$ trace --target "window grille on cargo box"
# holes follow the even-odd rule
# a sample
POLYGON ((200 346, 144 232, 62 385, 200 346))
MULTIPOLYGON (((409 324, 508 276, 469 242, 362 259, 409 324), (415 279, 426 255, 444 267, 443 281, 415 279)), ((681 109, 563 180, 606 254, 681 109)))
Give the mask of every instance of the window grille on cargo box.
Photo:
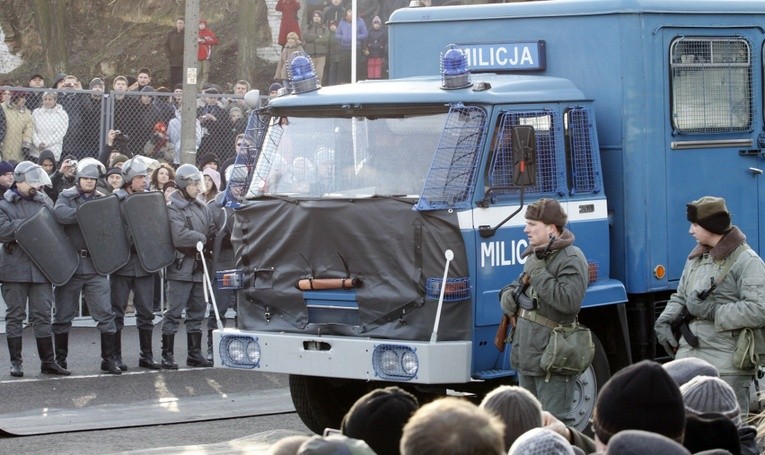
POLYGON ((594 126, 592 122, 593 114, 588 108, 577 107, 568 110, 564 113, 570 174, 571 194, 592 194, 602 192, 602 177, 601 173, 599 149, 594 126))
POLYGON ((750 130, 752 122, 752 73, 750 44, 746 39, 734 37, 678 37, 671 43, 670 52, 672 115, 673 128, 680 134, 720 133, 741 132, 750 130))
POLYGON ((536 178, 536 185, 525 188, 524 192, 525 196, 564 195, 566 191, 565 186, 565 163, 560 163, 556 156, 556 143, 561 132, 561 121, 559 113, 549 110, 542 111, 510 112, 503 114, 500 120, 496 134, 492 162, 488 178, 489 183, 492 188, 492 199, 504 196, 518 197, 519 193, 519 187, 513 185, 512 178, 513 167, 512 158, 512 127, 518 125, 529 125, 533 127, 535 132, 537 173, 536 178))
POLYGON ((477 167, 485 135, 487 116, 486 111, 479 107, 459 105, 451 107, 420 198, 416 207, 417 210, 433 210, 470 207, 477 167))

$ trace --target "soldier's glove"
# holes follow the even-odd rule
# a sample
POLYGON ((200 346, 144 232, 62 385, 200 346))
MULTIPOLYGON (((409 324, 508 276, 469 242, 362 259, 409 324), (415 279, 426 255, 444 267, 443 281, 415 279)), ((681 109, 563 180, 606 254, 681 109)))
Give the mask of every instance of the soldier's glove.
POLYGON ((503 312, 509 316, 513 316, 518 312, 518 307, 513 297, 514 292, 520 284, 516 281, 515 281, 505 286, 500 292, 499 295, 500 304, 503 312))
POLYGON ((676 351, 678 347, 678 343, 673 334, 669 323, 665 322, 657 322, 655 326, 655 332, 658 342, 662 345, 665 350, 670 356, 674 357, 676 351))
POLYGON ((544 259, 540 259, 536 254, 532 254, 527 256, 525 265, 524 270, 529 276, 534 277, 540 271, 545 269, 545 263, 544 259))
POLYGON ((686 306, 691 314, 697 318, 704 319, 714 322, 718 305, 715 301, 714 295, 709 295, 706 299, 701 300, 696 292, 690 292, 686 299, 686 306))

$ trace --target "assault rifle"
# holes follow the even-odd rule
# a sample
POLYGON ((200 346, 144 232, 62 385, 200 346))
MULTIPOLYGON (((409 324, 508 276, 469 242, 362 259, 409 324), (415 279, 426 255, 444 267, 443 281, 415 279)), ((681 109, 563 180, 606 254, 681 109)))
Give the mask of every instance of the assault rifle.
POLYGON ((699 343, 699 339, 691 331, 689 327, 689 322, 694 319, 694 316, 690 313, 685 305, 683 305, 681 310, 674 319, 670 322, 670 326, 675 339, 679 341, 681 335, 691 347, 698 347, 699 343))

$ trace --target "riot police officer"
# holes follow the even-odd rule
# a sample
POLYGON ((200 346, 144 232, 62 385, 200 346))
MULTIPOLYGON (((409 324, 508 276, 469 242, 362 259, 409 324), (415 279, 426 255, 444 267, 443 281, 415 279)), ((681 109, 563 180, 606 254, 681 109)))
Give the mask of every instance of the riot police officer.
POLYGON ((87 158, 78 162, 75 175, 75 186, 64 190, 60 194, 54 206, 54 214, 57 221, 64 226, 65 232, 79 254, 80 258, 78 267, 74 275, 66 284, 56 287, 54 293, 56 305, 56 311, 53 324, 56 362, 65 369, 67 365, 68 338, 74 316, 77 310, 79 297, 82 292, 90 314, 97 323, 97 327, 101 333, 101 369, 109 374, 122 374, 115 361, 114 353, 116 325, 114 312, 111 307, 109 282, 106 276, 98 273, 95 267, 77 219, 77 209, 80 204, 103 196, 95 190, 98 180, 106 171, 105 166, 99 161, 93 158, 87 158))
POLYGON ((4 194, 0 204, 0 242, 4 243, 0 257, 0 277, 2 277, 2 294, 7 306, 6 319, 7 340, 11 362, 11 377, 22 377, 22 331, 26 313, 25 309, 28 301, 30 313, 29 317, 30 323, 33 327, 41 364, 41 373, 69 376, 70 372, 55 363, 51 325, 51 312, 53 301, 53 291, 51 283, 16 242, 16 237, 20 224, 27 219, 35 215, 44 207, 52 210, 53 204, 50 198, 42 191, 43 187, 52 185, 50 179, 42 167, 29 161, 22 161, 14 168, 14 183, 4 194))
POLYGON ((173 244, 176 250, 176 263, 167 267, 169 308, 165 311, 162 323, 162 367, 169 369, 178 369, 174 357, 174 338, 180 325, 182 312, 186 310, 185 324, 187 333, 187 366, 198 367, 209 367, 213 364, 201 354, 202 322, 205 316, 206 304, 203 297, 203 269, 202 260, 196 248, 198 241, 207 244, 209 239, 213 239, 217 229, 210 209, 196 197, 202 192, 203 180, 202 175, 196 167, 190 164, 184 164, 177 169, 175 182, 178 189, 170 197, 168 208, 173 244))
MULTIPOLYGON (((131 289, 133 293, 133 303, 136 313, 136 323, 139 333, 140 354, 139 359, 139 367, 154 369, 161 369, 160 365, 154 361, 152 349, 152 337, 154 325, 153 300, 154 286, 154 279, 153 274, 145 270, 139 261, 136 250, 132 246, 130 258, 127 264, 112 274, 110 278, 111 296, 111 305, 115 315, 116 332, 115 337, 115 356, 117 364, 122 371, 126 371, 127 367, 122 360, 121 331, 124 325, 124 317, 131 289)), ((146 188, 146 181, 148 170, 141 157, 135 157, 126 161, 122 166, 123 187, 113 193, 124 203, 125 199, 132 194, 144 192, 146 188)))

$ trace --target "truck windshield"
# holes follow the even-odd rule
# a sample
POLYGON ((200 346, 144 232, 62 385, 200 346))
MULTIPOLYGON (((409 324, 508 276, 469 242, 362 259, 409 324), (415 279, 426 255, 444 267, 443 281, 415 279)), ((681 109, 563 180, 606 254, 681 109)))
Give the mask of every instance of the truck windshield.
POLYGON ((390 117, 314 117, 298 116, 273 119, 266 133, 261 153, 258 158, 248 194, 249 197, 276 196, 315 198, 354 198, 384 196, 417 198, 420 194, 448 114, 444 113, 390 117))

